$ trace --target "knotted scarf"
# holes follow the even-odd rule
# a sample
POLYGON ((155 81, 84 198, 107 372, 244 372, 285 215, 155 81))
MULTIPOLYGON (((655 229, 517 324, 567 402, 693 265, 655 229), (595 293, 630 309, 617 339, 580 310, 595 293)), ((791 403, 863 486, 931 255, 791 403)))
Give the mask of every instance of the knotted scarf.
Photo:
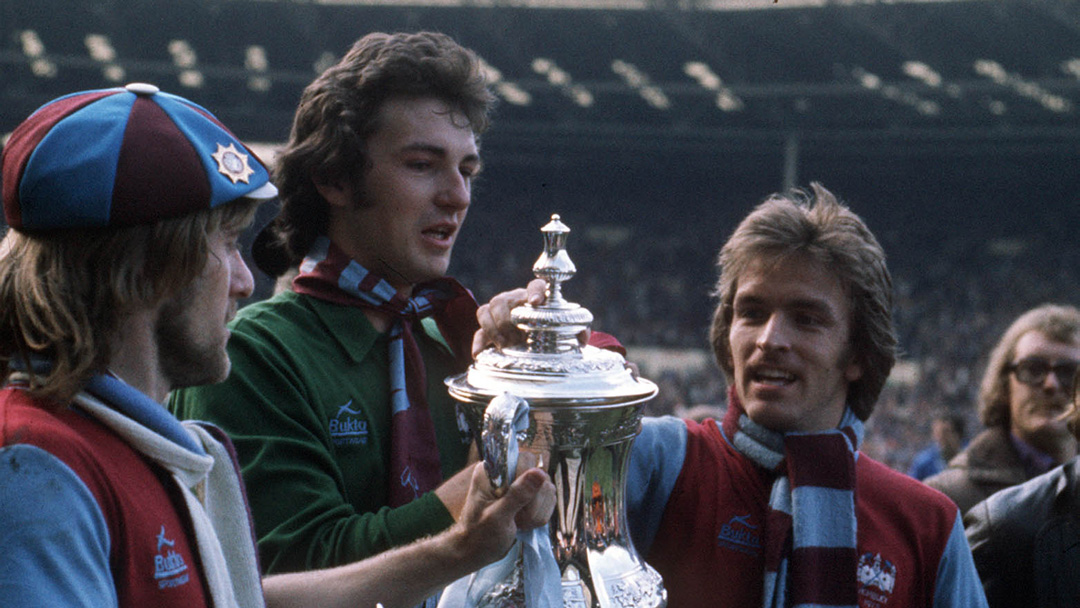
POLYGON ((437 487, 442 480, 435 430, 426 397, 426 376, 423 361, 411 327, 418 320, 429 316, 433 317, 462 369, 470 364, 472 336, 478 328, 476 317, 477 304, 469 291, 452 278, 442 278, 416 285, 410 298, 404 297, 386 280, 350 258, 325 236, 316 240, 293 282, 294 291, 333 303, 375 310, 390 314, 394 319, 389 332, 389 377, 392 409, 389 507, 400 506, 437 487))
POLYGON ((729 390, 729 406, 723 420, 723 433, 738 451, 758 465, 777 474, 770 493, 769 511, 765 519, 765 574, 763 607, 768 608, 838 606, 854 608, 857 604, 857 521, 855 511, 855 465, 863 434, 863 424, 847 407, 838 428, 819 432, 774 432, 752 421, 746 414, 734 390, 729 390))

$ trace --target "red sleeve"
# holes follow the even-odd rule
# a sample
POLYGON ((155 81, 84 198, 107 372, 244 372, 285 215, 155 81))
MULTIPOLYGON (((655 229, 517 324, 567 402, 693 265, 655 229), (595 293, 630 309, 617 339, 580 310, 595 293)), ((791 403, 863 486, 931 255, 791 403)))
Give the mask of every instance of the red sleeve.
POLYGON ((592 331, 588 342, 591 346, 616 352, 625 357, 627 353, 625 348, 618 339, 611 335, 603 332, 596 331, 592 331))

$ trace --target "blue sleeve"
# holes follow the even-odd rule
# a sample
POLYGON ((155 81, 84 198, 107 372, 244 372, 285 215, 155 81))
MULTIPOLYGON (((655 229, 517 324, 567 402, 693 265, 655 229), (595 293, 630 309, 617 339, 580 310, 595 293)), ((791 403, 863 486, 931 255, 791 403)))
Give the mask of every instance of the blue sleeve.
POLYGON ((907 474, 915 479, 922 480, 942 470, 945 464, 941 459, 939 450, 936 446, 932 446, 917 453, 912 462, 907 474))
POLYGON ((971 551, 966 538, 961 518, 958 513, 945 550, 939 565, 934 598, 934 608, 986 608, 988 605, 983 588, 974 564, 971 551))
POLYGON ((110 542, 107 526, 95 498, 79 477, 65 464, 48 452, 32 445, 12 445, 0 449, 0 544, 0 597, 5 608, 54 607, 77 608, 105 608, 118 606, 118 601, 109 565, 110 542))
POLYGON ((660 524, 668 499, 681 472, 686 452, 687 429, 684 421, 674 417, 667 416, 659 418, 647 417, 643 419, 641 432, 635 440, 632 448, 626 485, 629 526, 632 542, 641 556, 647 555, 660 524))
POLYGON ((919 451, 914 457, 911 462, 907 472, 907 475, 916 479, 921 480, 925 477, 925 471, 927 467, 927 460, 925 451, 919 451))

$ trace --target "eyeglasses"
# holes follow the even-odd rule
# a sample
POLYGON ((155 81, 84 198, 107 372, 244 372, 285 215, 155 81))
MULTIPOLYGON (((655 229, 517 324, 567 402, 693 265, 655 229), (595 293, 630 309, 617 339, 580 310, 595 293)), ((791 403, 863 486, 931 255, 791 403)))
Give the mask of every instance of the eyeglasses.
POLYGON ((1042 385, 1051 371, 1055 374, 1059 384, 1067 390, 1073 386, 1074 379, 1080 366, 1080 362, 1068 360, 1051 363, 1045 359, 1037 357, 1032 357, 1023 359, 1008 366, 1008 370, 1014 374, 1017 380, 1027 385, 1036 386, 1042 385))

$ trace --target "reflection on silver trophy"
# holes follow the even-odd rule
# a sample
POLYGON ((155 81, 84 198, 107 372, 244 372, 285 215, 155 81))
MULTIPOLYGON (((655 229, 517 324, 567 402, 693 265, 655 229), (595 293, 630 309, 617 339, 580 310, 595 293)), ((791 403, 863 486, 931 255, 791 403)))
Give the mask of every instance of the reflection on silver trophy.
MULTIPOLYGON (((466 373, 445 380, 451 395, 461 402, 472 428, 485 430, 479 446, 495 487, 510 485, 504 468, 509 443, 521 440, 521 449, 537 452, 556 486, 557 504, 549 526, 551 541, 560 575, 564 608, 660 608, 666 606, 666 595, 660 575, 644 562, 631 543, 626 517, 625 478, 631 445, 639 429, 644 404, 658 392, 655 383, 634 376, 619 353, 579 343, 578 335, 589 327, 594 317, 588 310, 563 298, 561 285, 577 272, 565 248, 569 229, 556 214, 542 229, 545 249, 533 267, 534 274, 547 282, 546 302, 540 306, 524 305, 512 310, 512 320, 528 337, 519 347, 484 350, 466 373), (513 432, 514 397, 528 402, 528 429, 521 434, 513 432)), ((524 606, 522 563, 518 568, 487 593, 483 606, 524 606)))

